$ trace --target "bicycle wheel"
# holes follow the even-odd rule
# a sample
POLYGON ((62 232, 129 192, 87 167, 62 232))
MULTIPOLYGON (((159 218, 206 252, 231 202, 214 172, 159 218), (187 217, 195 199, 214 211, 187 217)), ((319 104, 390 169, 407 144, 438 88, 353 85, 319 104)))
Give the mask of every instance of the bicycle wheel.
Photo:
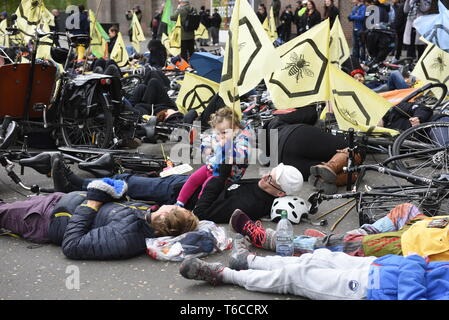
POLYGON ((62 106, 59 119, 61 127, 61 131, 64 142, 67 146, 74 148, 81 147, 109 148, 112 144, 113 130, 113 116, 111 111, 107 108, 106 103, 98 91, 94 96, 89 106, 85 110, 81 110, 76 106, 66 104, 62 106))
POLYGON ((449 140, 449 122, 429 122, 408 129, 400 134, 393 143, 392 150, 392 156, 404 155, 404 158, 395 160, 394 163, 399 171, 409 173, 420 176, 432 178, 439 177, 440 175, 449 173, 449 156, 448 152, 449 140))
POLYGON ((359 214, 359 219, 360 225, 367 224, 371 224, 385 216, 397 205, 405 203, 412 203, 424 214, 428 216, 447 215, 448 201, 449 191, 443 188, 420 187, 411 185, 404 187, 391 187, 377 188, 363 194, 360 198, 358 202, 357 210, 359 214))

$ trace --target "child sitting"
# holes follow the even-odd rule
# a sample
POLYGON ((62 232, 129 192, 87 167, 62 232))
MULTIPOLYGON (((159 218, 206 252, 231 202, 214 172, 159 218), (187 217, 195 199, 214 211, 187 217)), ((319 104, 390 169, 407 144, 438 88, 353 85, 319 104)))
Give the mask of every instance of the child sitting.
POLYGON ((206 156, 205 164, 191 175, 182 188, 177 199, 177 205, 183 207, 193 195, 198 188, 202 186, 200 196, 208 181, 214 176, 218 176, 218 166, 223 163, 228 163, 233 164, 230 179, 232 183, 238 182, 243 176, 248 165, 250 138, 250 133, 248 129, 244 127, 244 123, 235 118, 231 108, 225 107, 220 109, 211 116, 210 124, 215 133, 208 135, 202 138, 201 151, 204 156, 206 156))

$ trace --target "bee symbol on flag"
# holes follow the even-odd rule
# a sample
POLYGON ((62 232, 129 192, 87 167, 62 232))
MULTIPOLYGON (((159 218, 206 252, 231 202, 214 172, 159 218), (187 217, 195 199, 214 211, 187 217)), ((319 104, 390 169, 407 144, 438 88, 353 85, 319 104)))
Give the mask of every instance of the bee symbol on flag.
POLYGON ((432 69, 439 69, 440 72, 444 71, 445 67, 447 66, 444 61, 443 56, 443 54, 439 54, 438 57, 433 60, 434 62, 431 66, 432 69))
POLYGON ((291 76, 295 76, 296 78, 296 82, 298 82, 300 77, 304 79, 304 75, 309 76, 307 77, 312 77, 314 76, 314 72, 307 67, 310 67, 310 63, 304 59, 304 55, 302 53, 298 58, 298 55, 294 52, 293 52, 290 57, 290 63, 287 63, 287 65, 283 70, 289 69, 288 73, 290 77, 291 76))

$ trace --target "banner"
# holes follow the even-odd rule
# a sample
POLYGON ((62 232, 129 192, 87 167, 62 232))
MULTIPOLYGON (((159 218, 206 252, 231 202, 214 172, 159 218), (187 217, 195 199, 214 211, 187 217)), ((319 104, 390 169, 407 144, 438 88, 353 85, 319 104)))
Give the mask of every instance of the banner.
POLYGON ((228 40, 226 45, 222 75, 220 86, 220 96, 224 100, 225 104, 233 108, 236 114, 241 115, 240 105, 239 100, 240 96, 245 94, 254 89, 266 75, 271 73, 280 66, 279 58, 271 41, 262 26, 255 13, 246 0, 237 0, 234 7, 231 21, 228 33, 228 40))
POLYGON ((166 0, 165 3, 163 13, 162 12, 161 22, 165 24, 167 29, 167 30, 166 34, 169 35, 172 31, 175 26, 175 22, 170 20, 170 18, 172 14, 172 4, 171 0, 166 0))
POLYGON ((136 51, 136 52, 140 53, 141 49, 140 46, 140 42, 144 42, 146 39, 141 25, 136 14, 134 12, 131 24, 132 32, 132 45, 136 51))
POLYGON ((111 52, 110 58, 115 61, 120 68, 124 67, 128 65, 129 57, 121 32, 119 32, 117 38, 116 42, 111 52))
POLYGON ((201 23, 200 23, 199 27, 195 32, 195 39, 203 39, 208 40, 209 38, 209 33, 206 27, 201 23))
POLYGON ((0 46, 4 47, 8 47, 10 46, 9 41, 9 37, 7 34, 6 28, 7 26, 7 21, 6 19, 0 22, 0 46))
POLYGON ((186 73, 179 92, 176 102, 179 111, 185 114, 191 110, 196 110, 198 114, 201 114, 202 112, 207 106, 213 97, 215 96, 219 89, 219 84, 215 82, 205 78, 199 76, 192 73, 186 73))
POLYGON ((328 68, 329 46, 329 20, 325 20, 316 26, 286 43, 276 49, 278 55, 281 59, 281 67, 264 78, 274 104, 277 109, 285 109, 296 108, 309 105, 317 102, 329 100, 329 79, 328 68))
POLYGON ((335 20, 332 28, 330 32, 330 63, 337 65, 339 68, 350 56, 350 50, 345 36, 338 16, 337 16, 335 20))
POLYGON ((424 15, 419 17, 414 21, 413 25, 423 38, 432 43, 437 45, 440 48, 448 53, 449 53, 449 11, 447 7, 439 0, 438 6, 439 14, 424 15))
POLYGON ((417 63, 412 73, 417 79, 423 81, 425 84, 430 83, 442 83, 449 87, 449 54, 434 44, 429 43, 426 48, 426 49, 417 63))
POLYGON ((110 40, 108 35, 105 31, 101 25, 97 20, 95 15, 93 11, 89 9, 90 30, 90 34, 91 40, 90 45, 91 51, 94 56, 98 58, 104 58, 106 55, 108 46, 107 42, 110 40))
POLYGON ((339 129, 344 130, 352 128, 356 131, 366 132, 370 131, 375 132, 383 132, 395 135, 399 133, 398 131, 382 127, 378 127, 379 122, 386 113, 393 105, 393 104, 347 74, 334 65, 330 63, 330 83, 332 90, 331 102, 333 111, 337 121, 339 129))

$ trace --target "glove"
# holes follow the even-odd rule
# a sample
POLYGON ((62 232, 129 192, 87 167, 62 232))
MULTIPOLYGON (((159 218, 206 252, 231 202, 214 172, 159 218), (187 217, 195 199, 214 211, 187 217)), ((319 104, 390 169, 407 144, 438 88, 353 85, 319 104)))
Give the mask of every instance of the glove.
POLYGON ((92 181, 87 187, 87 200, 92 200, 101 202, 105 203, 113 201, 115 199, 120 199, 126 193, 127 189, 127 182, 120 180, 115 180, 108 178, 104 178, 104 179, 92 181))

